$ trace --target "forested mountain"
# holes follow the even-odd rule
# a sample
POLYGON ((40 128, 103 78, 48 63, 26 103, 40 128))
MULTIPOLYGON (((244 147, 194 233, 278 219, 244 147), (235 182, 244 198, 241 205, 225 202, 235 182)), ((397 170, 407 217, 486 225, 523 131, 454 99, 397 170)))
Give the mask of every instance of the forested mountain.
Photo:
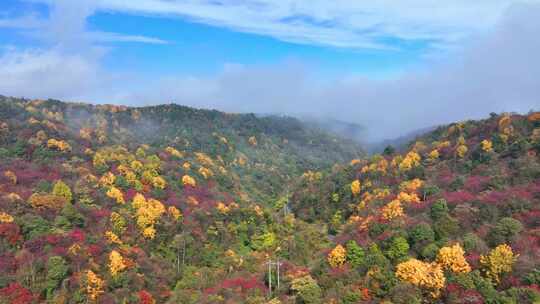
POLYGON ((1 97, 0 108, 0 303, 433 303, 537 303, 540 298, 540 113, 492 115, 488 120, 455 123, 420 136, 403 155, 387 149, 385 154, 367 157, 355 143, 288 117, 233 114, 169 105, 136 108, 1 97))

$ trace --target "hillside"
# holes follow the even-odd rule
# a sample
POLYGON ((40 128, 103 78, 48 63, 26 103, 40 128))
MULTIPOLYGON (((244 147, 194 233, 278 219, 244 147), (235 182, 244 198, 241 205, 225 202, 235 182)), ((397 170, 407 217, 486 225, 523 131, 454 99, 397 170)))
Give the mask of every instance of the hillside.
POLYGON ((12 151, 19 149, 21 153, 15 155, 34 161, 42 161, 52 152, 35 145, 31 154, 22 152, 28 145, 28 140, 34 135, 42 129, 50 137, 65 140, 73 147, 72 155, 82 155, 86 148, 95 149, 108 146, 122 145, 129 150, 134 151, 141 145, 145 144, 152 147, 164 149, 170 146, 185 152, 188 156, 200 151, 213 158, 217 158, 223 167, 231 166, 232 172, 225 177, 237 179, 238 192, 242 191, 254 195, 253 200, 266 200, 274 198, 283 191, 282 187, 292 176, 301 174, 307 170, 329 167, 337 162, 345 162, 362 154, 358 145, 353 142, 308 126, 293 118, 281 116, 269 116, 259 118, 252 114, 232 114, 206 110, 201 110, 172 104, 140 108, 106 105, 91 106, 86 104, 68 103, 53 100, 41 101, 29 101, 4 98, 0 98, 0 119, 11 124, 11 135, 3 140, 3 148, 12 151), (50 125, 40 128, 43 124, 35 123, 36 119, 50 125))
POLYGON ((499 114, 485 120, 456 123, 418 137, 403 155, 391 152, 366 158, 355 144, 288 117, 222 113, 173 105, 140 108, 4 98, 0 102, 0 303, 383 303, 535 303, 540 300, 540 219, 540 114, 521 115, 499 114))
MULTIPOLYGON (((27 100, 2 97, 0 101, 0 232, 0 298, 10 303, 50 302, 59 303, 97 302, 101 303, 169 301, 173 303, 214 303, 231 289, 246 286, 235 298, 237 302, 253 298, 256 303, 266 295, 264 276, 265 253, 283 241, 282 218, 276 218, 274 210, 283 208, 283 197, 298 177, 306 171, 325 168, 337 162, 347 161, 362 153, 355 144, 319 130, 310 128, 293 118, 231 114, 172 105, 137 108, 107 105, 96 106, 50 100, 27 100)), ((297 256, 302 259, 313 246, 309 246, 297 256)))
POLYGON ((440 127, 417 138, 402 155, 391 152, 366 159, 353 160, 348 166, 336 166, 330 171, 305 179, 292 198, 292 210, 300 219, 316 225, 326 225, 333 241, 330 249, 318 256, 310 273, 328 296, 341 299, 342 303, 378 302, 383 299, 396 303, 535 303, 539 302, 540 244, 540 112, 526 116, 510 114, 493 115, 487 120, 462 122, 440 127))

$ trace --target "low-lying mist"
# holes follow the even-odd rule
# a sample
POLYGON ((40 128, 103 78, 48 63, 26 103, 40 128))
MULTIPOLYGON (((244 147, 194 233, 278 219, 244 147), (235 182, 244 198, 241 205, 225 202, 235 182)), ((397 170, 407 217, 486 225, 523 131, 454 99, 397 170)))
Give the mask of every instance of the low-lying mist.
POLYGON ((232 112, 283 113, 298 117, 312 117, 329 121, 341 121, 366 127, 366 132, 358 133, 362 141, 372 142, 397 137, 418 130, 458 120, 487 117, 490 112, 514 111, 523 113, 540 106, 540 20, 540 5, 531 3, 511 6, 494 31, 481 34, 464 44, 468 47, 424 59, 429 69, 418 68, 392 78, 376 80, 360 76, 343 75, 328 79, 315 67, 304 65, 301 60, 289 61, 274 65, 252 66, 233 64, 226 65, 216 76, 197 76, 181 74, 150 79, 146 76, 114 73, 102 68, 102 49, 89 47, 84 54, 65 51, 72 48, 54 48, 50 50, 20 53, 9 51, 0 57, 0 93, 4 95, 86 101, 100 103, 118 103, 138 106, 173 102, 200 108, 210 108, 232 112))

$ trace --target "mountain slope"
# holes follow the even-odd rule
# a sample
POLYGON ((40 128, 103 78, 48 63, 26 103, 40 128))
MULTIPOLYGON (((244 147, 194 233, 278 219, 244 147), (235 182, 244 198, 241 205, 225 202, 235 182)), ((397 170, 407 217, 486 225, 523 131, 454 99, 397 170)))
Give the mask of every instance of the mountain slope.
POLYGON ((536 303, 539 299, 540 247, 540 114, 491 116, 488 120, 456 123, 419 136, 407 152, 364 157, 355 145, 290 118, 229 114, 171 105, 138 108, 1 98, 0 109, 0 303, 372 303, 536 303))
POLYGON ((511 114, 493 115, 488 119, 480 121, 468 121, 440 127, 432 132, 419 136, 404 154, 375 155, 369 159, 353 160, 349 166, 341 166, 320 174, 316 178, 306 177, 291 199, 292 210, 301 219, 317 225, 326 225, 333 236, 333 249, 319 257, 319 266, 311 272, 327 294, 347 294, 350 299, 378 302, 384 299, 396 303, 442 302, 447 303, 536 303, 540 298, 538 291, 540 231, 540 125, 540 112, 526 116, 511 114))
MULTIPOLYGON (((206 110, 199 110, 174 104, 140 108, 106 105, 93 106, 84 104, 68 103, 53 100, 41 101, 10 100, 6 98, 0 98, 1 119, 12 123, 12 133, 5 143, 5 149, 15 145, 26 145, 25 141, 31 138, 31 134, 20 134, 27 131, 28 120, 32 118, 47 122, 53 130, 44 130, 50 136, 56 136, 64 139, 73 146, 75 152, 82 153, 84 149, 113 145, 123 145, 130 149, 135 149, 142 144, 164 148, 172 146, 189 154, 196 152, 203 152, 213 158, 219 157, 223 164, 232 166, 235 177, 243 182, 237 184, 251 193, 257 193, 259 188, 268 188, 253 199, 266 200, 271 199, 282 192, 282 186, 294 175, 299 175, 308 170, 331 166, 336 162, 346 162, 362 154, 358 145, 353 142, 308 126, 293 118, 273 116, 259 118, 251 114, 232 114, 206 110), (249 168, 250 174, 245 174, 244 168, 249 168)), ((39 128, 39 123, 30 123, 36 133, 39 128)), ((25 157, 32 158, 32 154, 25 157)))

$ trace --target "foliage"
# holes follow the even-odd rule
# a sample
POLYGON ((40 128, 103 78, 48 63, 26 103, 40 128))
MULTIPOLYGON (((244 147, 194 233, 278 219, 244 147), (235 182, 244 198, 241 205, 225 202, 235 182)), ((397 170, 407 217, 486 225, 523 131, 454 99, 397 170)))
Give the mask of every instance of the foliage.
POLYGON ((444 269, 449 270, 455 273, 467 273, 471 271, 471 267, 464 257, 464 251, 460 244, 456 244, 452 246, 442 247, 439 251, 437 257, 437 263, 444 269))
POLYGON ((106 193, 107 196, 113 199, 119 204, 125 204, 124 196, 121 190, 113 186, 109 188, 109 189, 106 193))
POLYGON ((512 266, 519 256, 514 254, 511 247, 505 244, 501 244, 487 254, 480 257, 480 262, 484 268, 487 277, 491 279, 494 283, 499 283, 501 279, 501 275, 508 273, 512 271, 512 266))
POLYGON ((345 263, 347 255, 346 249, 341 245, 337 245, 328 255, 327 259, 330 266, 335 268, 341 266, 345 263))
POLYGON ((444 217, 448 214, 449 209, 447 205, 447 202, 443 199, 438 199, 432 206, 430 215, 433 220, 437 220, 444 217))
POLYGON ((401 280, 408 282, 416 286, 426 289, 434 299, 440 296, 440 290, 445 286, 445 278, 441 266, 435 263, 428 263, 420 261, 416 259, 411 259, 396 266, 396 277, 401 280))
POLYGON ((425 223, 421 223, 412 228, 409 234, 409 238, 412 244, 416 244, 429 243, 433 242, 435 238, 435 234, 433 230, 429 224, 425 223))
POLYGON ((196 185, 196 183, 195 179, 188 175, 184 175, 182 178, 182 183, 185 187, 187 185, 193 187, 197 186, 196 185))
POLYGON ((150 199, 146 200, 143 195, 137 193, 134 198, 132 204, 133 208, 137 210, 135 213, 137 225, 142 232, 143 236, 150 239, 154 238, 156 234, 155 224, 166 211, 165 206, 159 201, 155 199, 150 199))
POLYGON ((351 264, 351 266, 355 267, 359 267, 364 265, 365 261, 365 257, 366 255, 364 249, 357 244, 355 240, 351 240, 346 243, 346 258, 347 262, 351 264))
POLYGON ((86 273, 86 292, 88 296, 88 298, 92 301, 97 301, 100 295, 104 293, 104 281, 96 274, 91 270, 87 270, 86 273))
POLYGON ((498 245, 498 244, 511 242, 523 229, 523 226, 520 221, 509 217, 504 218, 500 219, 490 232, 489 238, 490 242, 494 245, 498 245))
POLYGON ((71 190, 68 185, 66 185, 63 181, 59 180, 54 184, 52 192, 53 195, 65 198, 67 202, 71 202, 73 197, 71 190))
POLYGON ((391 241, 389 248, 387 249, 385 253, 390 259, 395 260, 405 257, 408 253, 410 248, 408 243, 406 239, 404 237, 398 236, 399 237, 394 237, 391 241))
POLYGON ((359 180, 354 180, 351 184, 351 191, 353 195, 358 195, 360 193, 361 189, 361 185, 359 180))
POLYGON ((540 125, 536 115, 494 114, 485 120, 457 122, 418 136, 413 143, 367 157, 352 143, 292 118, 223 113, 170 105, 137 108, 0 97, 0 299, 16 303, 267 303, 266 295, 283 304, 302 303, 531 303, 538 300, 538 233, 540 226, 540 125))
POLYGON ((315 280, 309 275, 293 279, 291 285, 291 289, 296 292, 302 303, 309 304, 315 304, 322 303, 322 293, 321 289, 315 280))
POLYGON ((382 215, 384 219, 388 220, 392 220, 396 218, 402 217, 404 215, 404 211, 400 201, 398 200, 394 200, 392 201, 382 208, 382 215))
POLYGON ((12 223, 14 220, 14 218, 10 215, 4 212, 0 212, 0 223, 12 223))
POLYGON ((47 267, 47 286, 48 290, 52 290, 56 288, 60 283, 67 275, 69 269, 66 261, 62 257, 58 256, 53 256, 48 259, 46 267, 47 267))
POLYGON ((121 254, 118 251, 114 250, 110 252, 109 259, 109 270, 112 276, 114 277, 118 275, 119 273, 127 268, 127 266, 125 263, 124 259, 121 254))
POLYGON ((66 197, 62 196, 57 196, 53 194, 47 194, 33 193, 28 200, 32 207, 39 209, 53 209, 57 210, 62 209, 63 206, 68 203, 66 197))

